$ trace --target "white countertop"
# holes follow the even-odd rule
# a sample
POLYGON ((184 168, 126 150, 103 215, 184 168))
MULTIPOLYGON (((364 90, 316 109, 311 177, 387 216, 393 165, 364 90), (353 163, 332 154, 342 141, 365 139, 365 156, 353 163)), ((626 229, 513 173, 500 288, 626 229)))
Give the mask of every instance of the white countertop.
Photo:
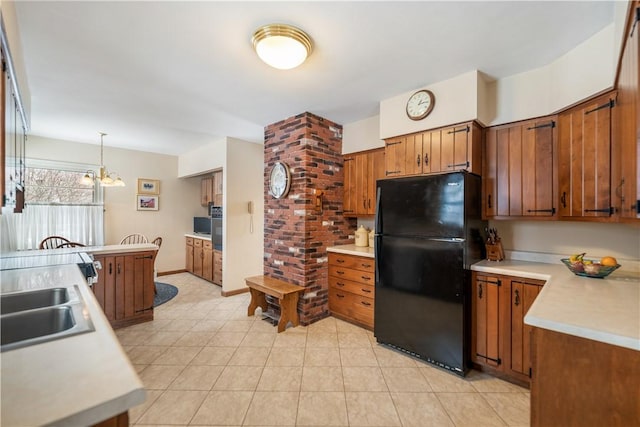
POLYGON ((341 253, 350 255, 361 256, 365 257, 374 258, 374 248, 369 246, 365 247, 356 246, 355 244, 350 244, 348 245, 341 245, 329 247, 327 249, 328 252, 341 253))
POLYGON ((482 272, 543 280, 547 282, 524 318, 525 324, 640 351, 640 277, 637 272, 617 270, 605 279, 599 279, 576 276, 572 273, 558 260, 558 264, 551 264, 513 260, 506 260, 501 262, 481 261, 471 266, 472 270, 482 272))
POLYGON ((110 245, 94 246, 76 247, 56 249, 32 250, 28 250, 9 252, 0 254, 2 258, 25 257, 70 254, 82 252, 92 254, 118 253, 137 252, 155 250, 159 250, 158 246, 152 243, 145 243, 143 244, 122 244, 110 245))
POLYGON ((146 393, 140 380, 77 266, 73 265, 58 266, 0 271, 0 283, 3 288, 14 289, 17 282, 24 289, 32 289, 77 284, 94 326, 94 331, 0 353, 1 399, 1 424, 8 426, 38 426, 43 425, 72 426, 91 425, 119 414, 145 401, 146 393))
POLYGON ((211 236, 212 235, 208 234, 189 233, 188 233, 183 236, 188 237, 194 238, 211 241, 211 236))

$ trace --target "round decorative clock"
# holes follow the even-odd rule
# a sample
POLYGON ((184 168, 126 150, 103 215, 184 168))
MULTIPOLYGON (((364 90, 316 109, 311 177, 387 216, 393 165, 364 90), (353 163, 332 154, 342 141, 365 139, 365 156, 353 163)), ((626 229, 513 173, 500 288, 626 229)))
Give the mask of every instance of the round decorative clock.
POLYGON ((419 120, 423 119, 429 115, 433 109, 435 104, 435 95, 429 90, 419 90, 410 96, 407 102, 406 111, 408 117, 413 120, 419 120))
POLYGON ((289 191, 291 183, 291 174, 288 165, 282 162, 276 162, 271 170, 268 185, 270 194, 275 198, 281 198, 286 196, 289 191))

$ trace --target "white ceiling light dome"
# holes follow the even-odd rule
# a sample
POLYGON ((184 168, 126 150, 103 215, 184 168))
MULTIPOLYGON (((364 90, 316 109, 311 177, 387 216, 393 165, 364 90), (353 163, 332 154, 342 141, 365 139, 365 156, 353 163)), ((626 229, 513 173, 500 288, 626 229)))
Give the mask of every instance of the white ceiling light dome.
POLYGON ((262 27, 255 31, 252 40, 253 45, 256 52, 262 61, 275 68, 285 70, 291 69, 301 65, 312 52, 312 43, 310 37, 302 30, 293 26, 285 24, 270 24, 262 27))

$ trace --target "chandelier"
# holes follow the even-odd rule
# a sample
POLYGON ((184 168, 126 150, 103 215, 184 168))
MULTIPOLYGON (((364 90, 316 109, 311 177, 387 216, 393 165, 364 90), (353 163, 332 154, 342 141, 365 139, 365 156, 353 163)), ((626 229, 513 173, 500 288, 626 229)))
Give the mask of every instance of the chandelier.
POLYGON ((91 170, 87 171, 81 180, 81 183, 85 185, 94 185, 94 180, 99 180, 101 186, 106 187, 123 187, 126 185, 117 174, 108 171, 104 165, 103 158, 103 137, 108 134, 102 132, 98 132, 101 138, 100 143, 100 165, 99 174, 91 170))

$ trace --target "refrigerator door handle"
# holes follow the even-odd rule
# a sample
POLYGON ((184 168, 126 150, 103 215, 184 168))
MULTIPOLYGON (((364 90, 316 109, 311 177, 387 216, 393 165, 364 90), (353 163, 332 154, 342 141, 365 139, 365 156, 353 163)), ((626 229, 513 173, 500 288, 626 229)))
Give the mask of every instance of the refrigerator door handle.
POLYGON ((428 240, 434 241, 445 242, 459 243, 464 242, 467 240, 463 238, 429 238, 428 240))
POLYGON ((381 246, 379 242, 381 238, 380 234, 381 232, 380 224, 381 210, 380 201, 381 197, 380 194, 381 191, 379 187, 376 190, 376 207, 374 221, 374 231, 375 229, 374 238, 374 286, 378 286, 379 278, 379 272, 380 254, 381 246))

